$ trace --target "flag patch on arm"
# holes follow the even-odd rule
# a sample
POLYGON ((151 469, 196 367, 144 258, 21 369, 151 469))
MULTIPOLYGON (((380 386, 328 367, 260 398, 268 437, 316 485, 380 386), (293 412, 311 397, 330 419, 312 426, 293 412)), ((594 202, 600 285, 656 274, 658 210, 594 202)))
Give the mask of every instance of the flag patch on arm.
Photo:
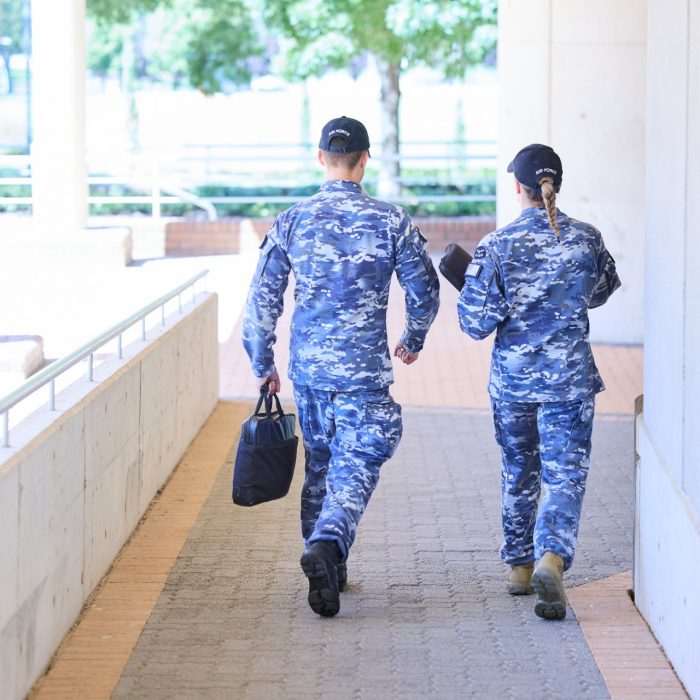
POLYGON ((468 265, 466 272, 466 277, 471 277, 478 278, 481 273, 483 266, 478 263, 473 262, 468 265))

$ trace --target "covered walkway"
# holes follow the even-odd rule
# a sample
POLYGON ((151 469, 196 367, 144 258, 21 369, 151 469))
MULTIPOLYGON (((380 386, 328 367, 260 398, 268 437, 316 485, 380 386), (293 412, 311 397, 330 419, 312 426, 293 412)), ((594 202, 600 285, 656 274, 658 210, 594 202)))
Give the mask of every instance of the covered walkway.
MULTIPOLYGON (((633 404, 641 389, 642 352, 640 347, 596 346, 596 357, 608 388, 598 401, 591 472, 575 565, 565 579, 573 608, 561 624, 535 618, 532 597, 511 597, 504 592, 506 569, 499 559, 499 455, 493 438, 485 386, 490 346, 469 341, 456 326, 454 292, 443 284, 441 312, 418 364, 396 367, 395 397, 404 407, 404 438, 396 455, 383 469, 382 479, 363 520, 349 564, 349 584, 336 619, 319 618, 306 606, 306 581, 299 568, 298 498, 303 470, 301 455, 289 497, 252 509, 234 507, 230 500, 231 462, 240 422, 250 411, 255 390, 241 346, 238 324, 221 347, 221 402, 85 610, 84 616, 64 642, 51 668, 32 693, 35 698, 387 698, 529 698, 686 697, 673 672, 630 601, 634 493, 633 404)), ((394 296, 389 339, 398 338, 402 321, 400 297, 394 296)), ((288 309, 280 324, 279 359, 284 367, 288 309)), ((282 395, 290 405, 290 385, 285 383, 282 395)))

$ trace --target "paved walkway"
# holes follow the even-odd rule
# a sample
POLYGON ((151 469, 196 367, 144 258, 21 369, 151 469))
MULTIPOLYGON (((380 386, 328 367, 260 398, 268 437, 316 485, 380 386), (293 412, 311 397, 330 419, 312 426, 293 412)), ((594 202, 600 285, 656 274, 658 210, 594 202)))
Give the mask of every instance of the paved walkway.
MULTIPOLYGON (((496 554, 500 542, 497 455, 492 443, 490 417, 477 409, 405 409, 406 437, 395 458, 384 469, 381 486, 366 513, 349 564, 349 591, 342 596, 339 616, 332 620, 320 619, 306 606, 307 584, 300 571, 296 497, 247 512, 230 506, 228 468, 222 469, 114 693, 115 698, 437 698, 607 698, 606 687, 574 616, 559 624, 544 623, 532 614, 533 599, 509 597, 504 590, 504 568, 496 554)), ((629 442, 630 424, 616 421, 597 425, 598 459, 602 451, 613 472, 613 478, 593 477, 589 513, 583 524, 580 563, 570 577, 570 585, 630 568, 631 482, 628 455, 617 439, 621 429, 629 442), (601 500, 600 491, 609 489, 612 496, 601 500)), ((295 496, 301 487, 301 469, 292 489, 295 496)))
MULTIPOLYGON (((641 348, 599 346, 594 349, 608 388, 598 402, 591 470, 576 560, 565 581, 575 607, 563 622, 545 622, 533 615, 533 597, 511 597, 504 592, 506 569, 499 559, 499 456, 492 434, 486 391, 489 344, 470 341, 456 328, 454 292, 443 284, 443 306, 427 346, 416 365, 397 367, 394 395, 404 406, 405 436, 394 458, 383 469, 381 480, 360 527, 349 565, 349 584, 336 619, 318 618, 305 603, 307 583, 299 568, 298 500, 303 469, 301 460, 288 498, 249 510, 230 504, 231 461, 239 426, 255 392, 235 324, 221 348, 221 403, 86 611, 84 620, 67 639, 50 673, 37 688, 36 697, 189 698, 531 698, 686 697, 626 594, 632 562, 633 502, 633 400, 641 391, 641 348), (631 647, 608 632, 615 621, 631 647), (594 613, 600 608, 609 619, 601 623, 594 613)), ((396 296, 389 324, 391 340, 399 337, 403 312, 396 296)), ((287 311, 278 340, 280 365, 285 366, 287 311)), ((289 400, 289 382, 281 394, 289 400)))

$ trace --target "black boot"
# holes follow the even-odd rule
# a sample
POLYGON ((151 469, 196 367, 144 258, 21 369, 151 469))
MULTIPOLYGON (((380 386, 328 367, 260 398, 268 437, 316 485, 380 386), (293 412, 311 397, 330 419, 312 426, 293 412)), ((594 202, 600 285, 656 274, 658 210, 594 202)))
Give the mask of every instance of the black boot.
POLYGON ((347 564, 346 560, 338 562, 337 568, 338 588, 341 593, 345 590, 347 583, 347 564))
POLYGON ((309 580, 308 602, 313 611, 321 616, 332 617, 339 612, 340 605, 337 567, 340 560, 340 552, 335 542, 329 541, 317 541, 310 545, 301 557, 300 564, 305 575, 309 580))

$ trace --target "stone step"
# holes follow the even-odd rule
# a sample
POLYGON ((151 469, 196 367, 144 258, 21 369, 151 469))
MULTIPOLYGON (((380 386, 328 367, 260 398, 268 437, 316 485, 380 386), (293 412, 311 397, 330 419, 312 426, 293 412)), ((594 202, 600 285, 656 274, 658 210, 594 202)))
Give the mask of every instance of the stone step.
POLYGON ((0 372, 20 373, 25 378, 30 376, 44 365, 45 361, 43 349, 43 337, 36 335, 0 335, 0 372))

